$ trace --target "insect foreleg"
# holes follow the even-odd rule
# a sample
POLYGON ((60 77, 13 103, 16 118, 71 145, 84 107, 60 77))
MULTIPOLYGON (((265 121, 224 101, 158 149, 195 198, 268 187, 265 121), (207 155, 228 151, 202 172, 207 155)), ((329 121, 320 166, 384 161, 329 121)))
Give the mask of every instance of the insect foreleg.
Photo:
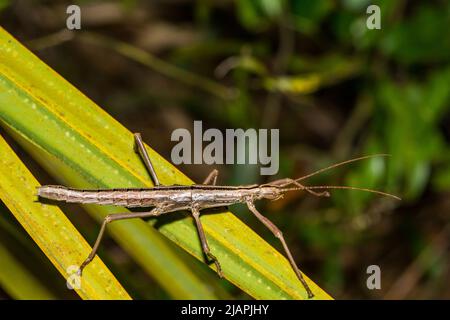
POLYGON ((213 184, 211 185, 216 185, 216 183, 219 172, 217 169, 213 169, 215 170, 212 170, 204 181, 203 184, 206 185, 213 184))
POLYGON ((161 215, 166 212, 161 207, 157 207, 148 212, 126 213, 111 214, 105 217, 95 243, 91 252, 84 262, 81 265, 78 271, 78 275, 82 275, 83 269, 93 260, 95 256, 104 234, 106 227, 109 223, 114 221, 127 219, 148 217, 161 215))
POLYGON ((204 232, 203 227, 200 220, 200 213, 199 209, 194 206, 192 206, 191 210, 197 229, 201 244, 202 249, 207 258, 210 260, 215 264, 219 277, 223 277, 221 266, 218 260, 211 252, 209 246, 207 242, 206 236, 204 232))
POLYGON ((152 178, 153 182, 155 186, 159 186, 160 184, 159 180, 157 176, 151 161, 143 142, 140 133, 136 133, 134 134, 135 142, 135 151, 140 154, 141 157, 148 171, 152 178))
POLYGON ((302 274, 298 268, 288 247, 281 231, 268 219, 260 213, 259 213, 254 204, 252 200, 248 200, 247 203, 248 208, 280 241, 282 244, 289 261, 298 278, 302 284, 308 294, 308 298, 315 297, 305 280, 302 274))

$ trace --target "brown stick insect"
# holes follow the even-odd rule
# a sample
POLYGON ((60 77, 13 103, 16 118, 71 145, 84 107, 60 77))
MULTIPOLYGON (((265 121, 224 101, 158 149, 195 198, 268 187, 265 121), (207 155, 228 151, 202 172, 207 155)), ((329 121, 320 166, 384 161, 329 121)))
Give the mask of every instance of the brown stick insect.
POLYGON ((140 133, 135 133, 135 151, 139 153, 154 183, 154 188, 104 189, 88 190, 74 189, 56 185, 41 186, 38 191, 38 197, 74 203, 124 206, 129 208, 138 207, 154 207, 150 212, 133 212, 112 214, 105 217, 96 241, 90 254, 80 266, 78 273, 81 276, 83 270, 94 258, 108 224, 113 221, 135 218, 154 217, 171 212, 183 210, 189 210, 193 216, 200 240, 202 249, 207 259, 214 263, 219 277, 223 276, 221 266, 218 260, 211 252, 200 219, 200 211, 207 208, 224 207, 238 203, 245 203, 249 209, 280 241, 292 268, 307 292, 309 299, 314 296, 312 292, 298 268, 283 236, 282 232, 267 218, 258 211, 254 204, 255 200, 265 199, 274 200, 282 198, 284 194, 289 191, 303 190, 316 196, 329 196, 329 191, 315 192, 314 189, 349 189, 365 191, 400 199, 396 196, 379 191, 368 189, 345 186, 304 186, 300 181, 327 170, 352 162, 380 155, 367 156, 353 159, 338 163, 296 179, 286 178, 259 185, 229 186, 220 186, 216 185, 218 170, 213 170, 201 185, 177 185, 165 186, 161 185, 145 148, 140 133))

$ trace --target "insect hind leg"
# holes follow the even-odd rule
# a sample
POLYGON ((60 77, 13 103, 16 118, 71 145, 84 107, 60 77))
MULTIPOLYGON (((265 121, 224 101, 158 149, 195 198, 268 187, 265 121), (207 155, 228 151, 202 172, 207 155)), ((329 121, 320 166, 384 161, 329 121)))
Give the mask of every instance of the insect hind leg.
POLYGON ((89 255, 83 262, 80 266, 78 271, 78 275, 81 276, 84 269, 94 258, 104 235, 104 233, 108 224, 114 221, 121 220, 136 218, 155 217, 160 215, 166 212, 166 209, 162 207, 157 207, 148 212, 124 213, 111 214, 105 217, 95 243, 89 255))
POLYGON ((272 222, 258 211, 255 206, 251 199, 247 201, 247 205, 250 211, 259 219, 280 241, 282 245, 293 270, 296 273, 297 277, 305 289, 309 298, 313 298, 314 295, 302 274, 298 268, 292 255, 289 249, 282 233, 272 222))
POLYGON ((205 256, 215 264, 219 277, 222 278, 223 274, 221 266, 217 258, 212 254, 207 241, 206 236, 204 232, 203 227, 200 220, 200 213, 199 209, 194 206, 191 209, 192 215, 194 219, 197 229, 201 244, 202 249, 205 256))

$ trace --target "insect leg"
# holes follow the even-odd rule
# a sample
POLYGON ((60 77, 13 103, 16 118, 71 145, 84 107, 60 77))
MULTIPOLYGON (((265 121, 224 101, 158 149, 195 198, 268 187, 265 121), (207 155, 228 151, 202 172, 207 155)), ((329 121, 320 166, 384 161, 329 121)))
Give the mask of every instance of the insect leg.
POLYGON ((157 207, 148 212, 126 213, 111 214, 105 217, 95 243, 91 252, 84 262, 81 265, 78 271, 78 275, 82 276, 81 275, 84 268, 93 260, 95 256, 104 234, 107 224, 114 221, 127 219, 148 217, 161 215, 165 212, 161 207, 157 207))
POLYGON ((305 280, 302 274, 298 268, 288 247, 281 231, 268 219, 260 213, 258 211, 252 201, 247 201, 247 205, 249 209, 268 229, 279 239, 282 244, 289 261, 298 278, 302 284, 308 294, 308 298, 315 297, 305 280))
POLYGON ((200 220, 200 213, 197 207, 192 207, 191 210, 197 229, 198 233, 201 243, 202 249, 204 253, 209 260, 213 261, 216 267, 218 275, 222 278, 223 276, 221 266, 219 262, 216 257, 212 254, 211 253, 209 246, 207 242, 205 233, 204 232, 203 227, 200 220))
POLYGON ((206 185, 213 184, 211 185, 216 185, 216 183, 219 172, 217 169, 213 169, 215 170, 212 170, 204 181, 203 184, 206 185))
POLYGON ((160 184, 159 180, 157 176, 151 161, 143 142, 140 133, 136 133, 134 134, 135 142, 135 151, 139 153, 148 171, 152 178, 153 182, 155 186, 159 186, 160 184))

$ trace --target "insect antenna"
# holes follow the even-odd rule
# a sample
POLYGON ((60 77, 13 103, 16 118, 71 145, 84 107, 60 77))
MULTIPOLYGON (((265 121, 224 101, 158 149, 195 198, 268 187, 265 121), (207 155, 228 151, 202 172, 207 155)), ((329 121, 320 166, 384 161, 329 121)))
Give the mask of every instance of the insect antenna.
POLYGON ((372 189, 356 187, 348 186, 329 186, 325 185, 323 186, 308 186, 298 187, 282 188, 281 191, 284 192, 290 191, 305 190, 312 190, 317 189, 321 190, 336 189, 344 189, 361 191, 373 193, 378 194, 384 196, 393 198, 397 200, 401 200, 401 198, 395 195, 388 193, 372 189))
POLYGON ((380 157, 387 157, 391 155, 387 154, 374 154, 355 158, 340 162, 318 170, 304 176, 300 177, 296 179, 289 179, 288 182, 279 185, 279 186, 283 192, 290 191, 299 190, 303 190, 318 196, 329 196, 329 193, 319 193, 317 194, 312 190, 317 189, 321 190, 334 189, 344 189, 355 190, 373 193, 393 198, 398 200, 402 200, 398 196, 380 191, 371 189, 363 188, 348 186, 305 186, 298 182, 326 171, 354 162, 371 158, 380 157), (282 188, 293 184, 298 187, 282 188))
POLYGON ((297 181, 301 181, 321 173, 350 163, 359 161, 371 158, 380 157, 388 157, 391 155, 387 154, 376 154, 372 155, 364 156, 360 157, 351 159, 334 164, 311 173, 296 179, 294 180, 297 181))

